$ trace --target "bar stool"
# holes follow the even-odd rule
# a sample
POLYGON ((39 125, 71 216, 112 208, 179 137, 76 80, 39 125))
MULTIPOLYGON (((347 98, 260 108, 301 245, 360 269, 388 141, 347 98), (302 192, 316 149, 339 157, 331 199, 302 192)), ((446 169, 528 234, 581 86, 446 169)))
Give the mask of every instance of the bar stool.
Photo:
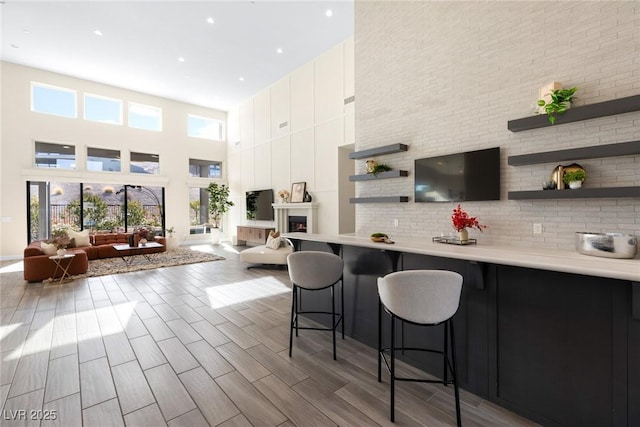
POLYGON ((461 275, 452 271, 430 270, 409 270, 389 274, 378 279, 379 306, 378 321, 378 382, 381 382, 381 365, 383 360, 390 373, 390 420, 394 423, 395 381, 405 381, 450 384, 454 385, 457 425, 461 427, 461 420, 455 346, 454 325, 452 319, 459 306, 463 279, 461 275), (443 355, 443 380, 435 380, 415 378, 397 377, 395 370, 395 350, 412 351, 424 351, 443 355), (424 326, 444 325, 444 350, 422 348, 404 347, 404 341, 399 348, 395 344, 395 324, 396 318, 415 325, 424 326), (382 308, 391 317, 391 345, 384 349, 382 345, 382 308), (451 359, 447 353, 450 339, 451 359), (390 352, 390 363, 387 359, 385 352, 390 352), (453 380, 447 379, 450 372, 453 380))
POLYGON ((336 329, 339 323, 342 323, 342 336, 344 340, 344 323, 343 319, 344 309, 344 287, 342 281, 344 262, 339 256, 327 252, 311 251, 301 251, 289 254, 287 260, 289 275, 292 282, 292 303, 290 329, 289 356, 292 357, 293 328, 297 338, 299 329, 332 331, 333 337, 333 359, 336 360, 336 329), (323 311, 299 311, 298 294, 299 290, 316 291, 326 289, 331 288, 331 302, 332 308, 331 312, 323 311), (298 314, 322 314, 331 315, 331 327, 327 328, 311 327, 299 327, 298 314), (341 313, 335 313, 335 285, 341 281, 341 301, 341 313))

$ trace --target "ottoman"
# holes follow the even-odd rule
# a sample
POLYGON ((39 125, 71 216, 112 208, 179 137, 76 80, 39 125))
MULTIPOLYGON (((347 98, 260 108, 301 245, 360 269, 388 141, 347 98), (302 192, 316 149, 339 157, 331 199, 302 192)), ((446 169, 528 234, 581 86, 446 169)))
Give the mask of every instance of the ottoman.
MULTIPOLYGON (((287 264, 287 256, 293 252, 293 248, 289 245, 282 246, 277 249, 273 249, 269 248, 264 245, 260 245, 243 250, 240 254, 240 260, 245 263, 258 264, 281 265, 283 266, 287 264)), ((247 268, 255 267, 255 266, 250 266, 247 268)))

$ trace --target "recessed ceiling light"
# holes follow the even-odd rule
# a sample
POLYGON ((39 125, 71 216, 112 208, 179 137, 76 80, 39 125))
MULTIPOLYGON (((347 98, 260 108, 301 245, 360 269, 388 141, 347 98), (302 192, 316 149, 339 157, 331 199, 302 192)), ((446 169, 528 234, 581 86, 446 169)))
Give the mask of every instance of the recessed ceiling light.
POLYGON ((29 34, 31 32, 27 29, 23 29, 23 33, 25 34, 29 34))
POLYGON ((328 9, 325 13, 326 16, 329 17, 333 16, 333 13, 331 9, 328 9))
POLYGON ((185 62, 185 59, 183 57, 179 57, 178 60, 180 62, 185 62))
POLYGON ((10 44, 11 47, 17 49, 19 48, 19 46, 14 44, 10 44))
POLYGON ((279 54, 282 54, 283 53, 283 49, 282 48, 279 48, 275 51, 279 54))
POLYGON ((63 149, 69 149, 70 147, 71 146, 65 145, 63 145, 63 149))
POLYGON ((239 77, 239 81, 243 82, 245 80, 244 77, 239 77))
POLYGON ((98 29, 97 29, 93 31, 94 34, 98 36, 102 36, 104 34, 98 29))
POLYGON ((215 21, 214 20, 212 17, 208 17, 207 20, 208 23, 210 24, 214 24, 215 21))

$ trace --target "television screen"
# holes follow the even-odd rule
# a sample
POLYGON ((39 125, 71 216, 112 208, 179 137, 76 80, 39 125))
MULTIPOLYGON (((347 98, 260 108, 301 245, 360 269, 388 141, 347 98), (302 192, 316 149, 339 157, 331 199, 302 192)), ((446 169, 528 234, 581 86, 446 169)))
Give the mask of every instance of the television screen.
POLYGON ((267 190, 246 191, 246 218, 250 220, 265 220, 269 221, 274 220, 274 213, 272 205, 273 201, 273 192, 272 188, 267 190))
POLYGON ((415 160, 415 202, 483 201, 500 199, 500 147, 493 148, 415 160))

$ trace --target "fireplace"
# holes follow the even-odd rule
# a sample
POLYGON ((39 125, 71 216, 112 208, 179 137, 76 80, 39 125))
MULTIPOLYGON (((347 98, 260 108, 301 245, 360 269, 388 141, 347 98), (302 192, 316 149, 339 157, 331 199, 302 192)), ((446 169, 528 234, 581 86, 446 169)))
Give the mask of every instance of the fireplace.
POLYGON ((275 222, 276 230, 287 232, 294 232, 297 225, 293 228, 290 223, 290 218, 303 216, 304 220, 304 227, 308 233, 318 233, 318 227, 317 212, 319 204, 311 202, 304 202, 302 203, 274 203, 272 204, 275 214, 275 222))
POLYGON ((307 232, 307 216, 288 216, 288 227, 287 232, 307 232))

